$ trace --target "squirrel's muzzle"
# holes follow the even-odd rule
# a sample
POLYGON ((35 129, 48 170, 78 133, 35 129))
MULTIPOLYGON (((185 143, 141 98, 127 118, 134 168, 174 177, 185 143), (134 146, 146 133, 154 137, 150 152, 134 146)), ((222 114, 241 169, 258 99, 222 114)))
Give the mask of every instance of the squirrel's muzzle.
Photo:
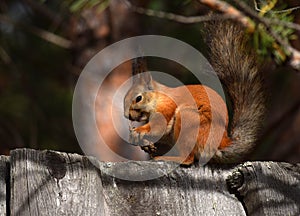
POLYGON ((141 111, 141 110, 132 109, 130 110, 129 111, 128 119, 132 121, 136 121, 139 122, 144 121, 148 121, 149 119, 149 114, 146 112, 141 111))

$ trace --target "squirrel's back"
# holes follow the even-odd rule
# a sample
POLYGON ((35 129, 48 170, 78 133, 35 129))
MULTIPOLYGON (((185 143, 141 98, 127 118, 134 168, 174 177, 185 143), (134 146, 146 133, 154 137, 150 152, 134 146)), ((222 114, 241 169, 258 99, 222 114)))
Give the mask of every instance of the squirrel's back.
POLYGON ((219 22, 211 22, 205 26, 206 30, 207 40, 210 51, 210 61, 221 81, 225 90, 229 96, 233 112, 229 127, 229 134, 233 144, 220 151, 215 158, 216 161, 238 161, 253 148, 260 130, 265 114, 265 101, 263 81, 263 74, 258 70, 256 58, 256 54, 249 48, 248 43, 247 36, 243 27, 231 21, 219 22))

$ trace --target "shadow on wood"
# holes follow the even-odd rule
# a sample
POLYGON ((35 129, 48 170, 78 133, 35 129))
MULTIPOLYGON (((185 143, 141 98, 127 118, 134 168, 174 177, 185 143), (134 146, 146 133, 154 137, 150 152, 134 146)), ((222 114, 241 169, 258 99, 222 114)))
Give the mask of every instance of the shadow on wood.
POLYGON ((0 215, 6 215, 6 212, 9 212, 9 207, 10 195, 8 191, 9 191, 9 171, 10 173, 9 166, 9 157, 4 156, 0 156, 0 215))
POLYGON ((39 151, 28 149, 19 149, 11 152, 11 157, 0 157, 1 186, 0 191, 0 212, 9 215, 154 215, 280 215, 300 215, 300 165, 294 165, 285 163, 263 162, 248 162, 237 166, 220 164, 201 167, 193 166, 189 168, 179 167, 175 164, 170 162, 133 161, 120 163, 100 162, 94 158, 52 151, 39 151), (10 192, 8 195, 5 184, 9 179, 2 177, 7 175, 10 168, 10 192))

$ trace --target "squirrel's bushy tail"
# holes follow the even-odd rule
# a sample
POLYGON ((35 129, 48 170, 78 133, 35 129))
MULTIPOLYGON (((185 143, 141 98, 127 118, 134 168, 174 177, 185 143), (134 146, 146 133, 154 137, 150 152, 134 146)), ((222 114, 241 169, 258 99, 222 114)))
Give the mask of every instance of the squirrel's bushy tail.
POLYGON ((256 54, 248 46, 247 37, 245 34, 245 29, 238 24, 231 21, 214 21, 209 23, 205 26, 207 40, 210 50, 210 59, 213 67, 220 79, 231 100, 233 111, 232 119, 230 120, 229 131, 229 135, 232 140, 232 144, 221 151, 220 159, 223 161, 240 161, 244 155, 252 149, 255 143, 265 115, 265 99, 263 81, 263 74, 258 69, 256 59, 256 54))

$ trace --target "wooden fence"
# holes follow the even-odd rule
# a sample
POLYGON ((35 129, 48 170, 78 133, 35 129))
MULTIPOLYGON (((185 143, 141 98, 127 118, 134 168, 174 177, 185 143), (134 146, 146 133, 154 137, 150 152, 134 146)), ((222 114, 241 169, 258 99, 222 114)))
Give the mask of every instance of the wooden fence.
POLYGON ((118 163, 104 163, 88 157, 52 151, 38 151, 30 149, 18 149, 11 152, 10 156, 0 156, 0 215, 93 215, 115 216, 132 215, 171 215, 227 215, 300 215, 300 164, 295 164, 268 162, 249 162, 238 165, 207 165, 203 167, 195 166, 188 168, 180 167, 174 168, 175 163, 146 161, 140 162, 133 161, 118 163), (120 179, 121 176, 131 180, 120 179), (149 176, 154 179, 147 180, 149 176), (154 178, 157 174, 161 177, 154 178), (144 179, 140 181, 131 181, 144 179))

